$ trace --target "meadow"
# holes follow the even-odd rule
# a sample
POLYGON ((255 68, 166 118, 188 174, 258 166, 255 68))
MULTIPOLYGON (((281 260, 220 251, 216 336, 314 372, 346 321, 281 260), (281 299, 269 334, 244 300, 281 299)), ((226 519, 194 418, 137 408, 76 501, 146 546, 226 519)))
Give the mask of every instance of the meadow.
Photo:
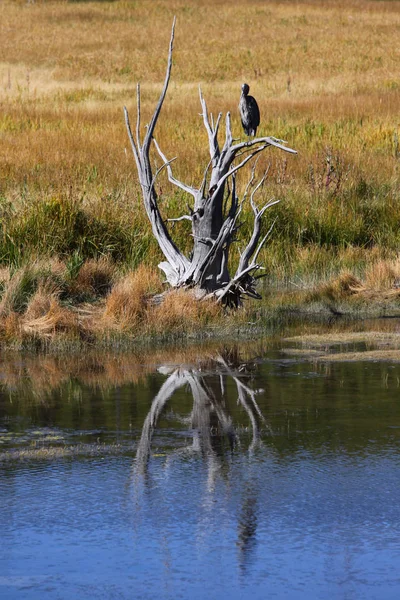
MULTIPOLYGON (((266 288, 299 290, 307 299, 317 289, 325 295, 363 290, 363 303, 372 290, 391 289, 396 300, 400 268, 397 258, 400 239, 399 167, 400 163, 399 121, 400 97, 399 61, 400 3, 395 1, 342 0, 324 1, 189 0, 45 1, 28 2, 4 0, 0 6, 0 305, 3 337, 42 330, 49 336, 58 322, 61 329, 83 331, 82 303, 91 304, 91 322, 133 323, 142 309, 129 307, 135 270, 146 265, 150 270, 136 296, 141 299, 162 288, 161 278, 153 270, 161 258, 142 207, 135 168, 126 133, 122 109, 124 105, 134 114, 137 82, 141 82, 143 122, 151 116, 164 76, 172 16, 177 17, 172 79, 155 136, 168 157, 175 157, 174 174, 187 183, 199 184, 208 159, 207 138, 201 122, 198 89, 200 85, 212 113, 231 111, 234 136, 243 137, 237 108, 242 82, 248 82, 261 110, 260 135, 274 135, 299 152, 295 157, 271 149, 264 154, 260 169, 271 163, 270 174, 260 202, 273 198, 281 200, 268 214, 266 229, 277 216, 274 232, 260 257, 267 270, 266 288)), ((165 218, 181 216, 188 200, 162 177, 159 181, 160 203, 165 218)), ((169 307, 160 327, 146 312, 146 331, 161 331, 179 319, 179 307, 169 307)), ((173 235, 179 246, 190 252, 190 236, 187 222, 173 224, 173 235)), ((245 238, 251 227, 250 214, 245 212, 242 233, 245 238)), ((210 307, 204 322, 217 319, 215 307, 210 307)))

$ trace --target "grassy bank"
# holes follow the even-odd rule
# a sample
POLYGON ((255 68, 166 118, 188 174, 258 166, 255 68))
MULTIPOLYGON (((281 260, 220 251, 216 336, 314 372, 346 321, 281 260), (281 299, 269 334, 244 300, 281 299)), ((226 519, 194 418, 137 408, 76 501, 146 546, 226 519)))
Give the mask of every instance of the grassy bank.
MULTIPOLYGON (((281 137, 299 152, 297 158, 271 151, 259 168, 271 161, 270 176, 259 203, 273 197, 282 201, 270 211, 265 227, 277 216, 271 241, 259 257, 268 269, 268 284, 274 290, 286 285, 292 292, 268 294, 263 308, 251 306, 244 316, 234 318, 244 323, 275 306, 299 305, 313 287, 315 301, 327 306, 325 285, 347 271, 359 281, 357 295, 364 298, 364 309, 372 306, 378 284, 371 283, 380 271, 395 269, 400 239, 399 164, 400 158, 399 126, 400 90, 397 47, 400 10, 398 2, 337 1, 209 2, 186 3, 182 0, 123 2, 5 2, 0 5, 0 241, 2 338, 30 329, 31 320, 57 314, 65 330, 76 330, 78 337, 94 339, 116 308, 110 308, 110 291, 129 285, 136 275, 128 274, 142 264, 153 267, 162 259, 142 210, 136 174, 123 122, 122 105, 135 111, 135 82, 142 81, 143 123, 150 116, 163 79, 172 15, 178 16, 172 79, 156 137, 168 157, 178 156, 173 168, 179 179, 198 185, 208 160, 206 138, 199 115, 198 86, 199 82, 212 112, 231 111, 234 136, 242 135, 237 109, 241 82, 247 81, 258 101, 262 116, 260 133, 281 137)), ((166 218, 180 216, 188 200, 160 177, 161 208, 166 218)), ((150 336, 173 330, 173 319, 147 317, 134 325, 150 336)), ((188 222, 172 225, 176 244, 190 252, 188 222)), ((209 309, 204 323, 225 322, 216 309, 209 309)), ((241 233, 245 238, 251 227, 251 216, 245 211, 241 233)), ((395 307, 396 277, 390 278, 393 294, 390 303, 395 307)), ((52 318, 42 325, 44 335, 51 333, 52 318)), ((161 281, 155 276, 152 287, 159 289, 161 281)))
POLYGON ((229 311, 213 301, 200 301, 189 291, 181 290, 165 291, 159 273, 143 265, 134 271, 122 272, 118 266, 105 259, 91 259, 77 266, 57 260, 43 262, 38 261, 14 271, 4 268, 0 274, 2 294, 0 305, 0 347, 12 349, 45 349, 67 351, 78 350, 87 345, 110 347, 146 346, 150 343, 161 343, 188 338, 193 340, 210 339, 244 339, 267 333, 277 333, 286 325, 294 320, 339 317, 355 318, 400 316, 400 261, 380 261, 368 269, 363 280, 357 278, 348 270, 329 280, 308 285, 264 286, 264 298, 259 304, 249 300, 239 311, 229 311), (162 302, 154 301, 161 296, 162 302))

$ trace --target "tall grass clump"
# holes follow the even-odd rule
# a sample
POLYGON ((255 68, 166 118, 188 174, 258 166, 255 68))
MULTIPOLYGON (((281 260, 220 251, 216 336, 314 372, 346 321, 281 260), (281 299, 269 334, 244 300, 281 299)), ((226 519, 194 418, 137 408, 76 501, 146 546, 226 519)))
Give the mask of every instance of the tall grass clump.
POLYGON ((110 291, 117 278, 117 271, 116 264, 108 257, 101 257, 97 259, 90 259, 82 262, 78 255, 79 262, 76 274, 73 273, 72 266, 67 264, 67 270, 68 274, 67 285, 64 293, 66 297, 72 298, 78 301, 86 301, 98 299, 106 296, 110 291))
POLYGON ((0 315, 4 316, 13 312, 18 313, 22 313, 26 308, 30 299, 36 291, 40 282, 46 282, 47 286, 53 290, 58 286, 57 275, 53 273, 50 267, 42 262, 37 262, 28 264, 10 274, 3 288, 0 301, 0 315))
POLYGON ((148 320, 148 316, 150 301, 153 295, 162 291, 159 277, 155 270, 149 268, 141 265, 137 270, 128 274, 115 284, 107 298, 103 316, 103 323, 105 327, 109 327, 121 330, 127 329, 132 330, 139 327, 143 330, 143 326, 148 320))
POLYGON ((223 308, 211 300, 204 300, 200 302, 190 290, 172 290, 167 293, 160 304, 152 307, 148 315, 148 325, 150 333, 167 336, 185 333, 197 334, 199 337, 209 326, 221 325, 221 319, 224 314, 223 308))
POLYGON ((366 287, 375 291, 383 291, 395 288, 400 288, 400 257, 395 260, 388 261, 380 260, 373 264, 368 266, 365 272, 365 278, 364 278, 366 287))
POLYGON ((82 338, 83 329, 80 325, 77 314, 61 304, 56 293, 50 293, 45 289, 39 288, 28 305, 26 312, 20 320, 20 330, 25 338, 32 338, 39 341, 51 338, 63 336, 72 340, 82 338))
POLYGON ((0 340, 15 342, 20 342, 37 339, 39 342, 56 334, 65 334, 70 337, 76 337, 79 333, 78 321, 76 314, 61 303, 60 296, 62 289, 64 267, 55 261, 47 265, 39 261, 22 267, 9 276, 2 293, 0 303, 0 340))

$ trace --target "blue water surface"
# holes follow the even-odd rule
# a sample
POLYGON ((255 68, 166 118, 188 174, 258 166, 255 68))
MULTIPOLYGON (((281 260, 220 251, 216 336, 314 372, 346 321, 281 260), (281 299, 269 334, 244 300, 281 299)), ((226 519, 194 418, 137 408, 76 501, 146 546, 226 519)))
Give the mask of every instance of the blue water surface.
MULTIPOLYGON (((190 371, 191 378, 177 388, 152 421, 148 417, 161 388, 174 374, 155 372, 143 381, 111 388, 105 401, 103 391, 83 385, 79 402, 92 402, 92 410, 118 406, 119 429, 105 419, 97 437, 125 439, 121 452, 92 454, 58 455, 53 458, 17 458, 0 462, 0 597, 5 600, 168 599, 334 599, 393 600, 400 597, 400 462, 399 458, 400 394, 396 381, 400 367, 385 364, 334 365, 325 370, 307 362, 277 360, 275 354, 271 361, 267 357, 245 378, 236 374, 190 371), (236 378, 257 395, 240 402, 236 378), (147 440, 149 451, 144 460, 137 459, 138 448, 147 440), (120 416, 136 405, 137 421, 120 416)), ((76 401, 59 392, 49 421, 36 401, 26 400, 23 423, 7 405, 5 391, 1 401, 3 425, 7 431, 51 427, 65 433, 67 447, 74 432, 68 429, 61 417, 54 423, 57 404, 76 401)))

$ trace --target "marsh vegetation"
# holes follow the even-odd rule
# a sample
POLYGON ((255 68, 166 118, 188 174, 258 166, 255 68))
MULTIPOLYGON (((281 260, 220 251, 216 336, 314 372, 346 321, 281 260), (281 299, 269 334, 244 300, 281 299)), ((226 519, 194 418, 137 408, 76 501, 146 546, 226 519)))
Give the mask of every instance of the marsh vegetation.
MULTIPOLYGON (((191 303, 178 294, 170 301, 175 307, 155 325, 163 309, 147 305, 148 296, 163 290, 162 277, 151 270, 162 259, 141 205, 140 192, 123 120, 122 105, 135 110, 136 82, 142 82, 142 122, 150 118, 164 78, 166 53, 172 17, 177 16, 173 77, 158 128, 158 139, 167 157, 176 157, 174 175, 191 184, 201 181, 208 158, 198 107, 199 83, 212 113, 231 111, 233 137, 243 136, 237 109, 242 81, 248 81, 260 106, 261 122, 258 134, 280 137, 299 152, 295 159, 275 152, 258 165, 261 174, 270 161, 270 174, 259 203, 278 199, 265 224, 265 232, 276 218, 274 232, 258 259, 267 267, 265 302, 259 307, 247 306, 240 316, 230 317, 234 326, 258 320, 268 310, 313 303, 338 313, 350 302, 354 310, 397 311, 399 271, 397 259, 400 238, 399 165, 400 154, 398 120, 400 106, 397 45, 400 8, 396 2, 359 1, 241 3, 221 1, 215 6, 204 0, 190 5, 181 0, 168 3, 146 0, 138 2, 3 2, 0 7, 0 241, 1 337, 3 342, 50 338, 55 331, 79 340, 112 337, 118 331, 160 334, 168 329, 162 319, 182 332, 201 328, 203 323, 218 325, 219 309, 211 306, 190 309, 201 323, 182 322, 180 302, 191 303), (139 267, 151 269, 148 276, 132 274, 139 267), (144 301, 130 300, 135 281, 134 297, 144 301)), ((187 201, 184 193, 171 187, 165 173, 159 183, 160 210, 164 219, 179 217, 187 201)), ((171 223, 178 246, 188 253, 191 247, 189 222, 171 223)), ((252 230, 252 211, 243 209, 241 234, 248 239, 252 230)), ((237 188, 242 192, 247 180, 247 173, 237 188)))

